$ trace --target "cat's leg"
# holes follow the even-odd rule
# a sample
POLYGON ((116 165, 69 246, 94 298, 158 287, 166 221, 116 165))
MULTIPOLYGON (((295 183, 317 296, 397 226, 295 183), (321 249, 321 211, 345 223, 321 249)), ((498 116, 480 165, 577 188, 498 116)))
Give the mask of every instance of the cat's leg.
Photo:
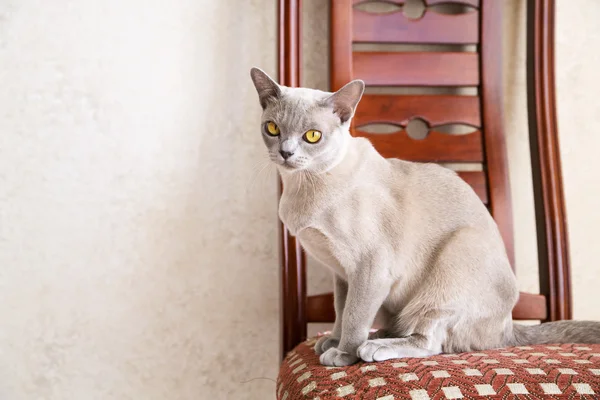
POLYGON ((499 347, 502 343, 502 336, 513 305, 516 301, 517 292, 514 282, 514 277, 505 258, 497 256, 501 250, 488 247, 496 245, 472 245, 480 240, 483 234, 476 229, 464 228, 454 233, 439 251, 428 271, 428 275, 418 288, 409 303, 401 309, 392 327, 392 335, 397 339, 384 339, 370 340, 363 344, 358 351, 359 357, 365 361, 381 361, 389 359, 407 357, 425 357, 441 353, 443 351, 450 352, 499 347), (494 279, 489 285, 483 285, 490 276, 494 279), (491 275, 485 275, 486 267, 491 275))
POLYGON ((352 364, 358 361, 357 348, 368 339, 369 332, 378 310, 389 293, 390 286, 389 279, 384 268, 377 268, 378 272, 373 266, 374 262, 356 269, 348 278, 348 291, 343 312, 341 338, 338 346, 330 348, 320 356, 320 362, 325 365, 332 366, 344 366, 352 364))
POLYGON ((334 274, 334 302, 335 314, 336 314, 334 326, 331 334, 323 336, 317 341, 314 347, 316 353, 320 355, 330 348, 338 346, 342 331, 342 325, 343 315, 348 289, 348 283, 336 274, 334 274))
MULTIPOLYGON (((357 355, 363 360, 369 362, 408 357, 426 357, 437 354, 442 353, 442 342, 445 336, 439 332, 445 331, 445 322, 449 314, 445 311, 426 311, 422 308, 421 311, 414 314, 401 314, 396 322, 396 330, 399 326, 413 326, 412 333, 395 331, 400 336, 384 338, 371 339, 363 343, 357 350, 357 355)), ((410 311, 411 306, 406 311, 410 311)))

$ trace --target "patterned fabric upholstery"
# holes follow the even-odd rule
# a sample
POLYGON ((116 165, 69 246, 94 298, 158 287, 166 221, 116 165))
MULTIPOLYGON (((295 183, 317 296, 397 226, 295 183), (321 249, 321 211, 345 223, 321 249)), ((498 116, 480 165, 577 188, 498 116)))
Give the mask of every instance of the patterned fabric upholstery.
POLYGON ((428 358, 406 358, 377 363, 360 363, 347 367, 323 367, 313 349, 315 339, 311 339, 296 347, 285 359, 280 370, 277 385, 277 400, 313 399, 326 400, 370 399, 379 400, 408 399, 412 400, 492 398, 511 399, 517 398, 530 399, 600 399, 600 345, 586 345, 570 344, 515 347, 483 352, 433 356, 428 358))

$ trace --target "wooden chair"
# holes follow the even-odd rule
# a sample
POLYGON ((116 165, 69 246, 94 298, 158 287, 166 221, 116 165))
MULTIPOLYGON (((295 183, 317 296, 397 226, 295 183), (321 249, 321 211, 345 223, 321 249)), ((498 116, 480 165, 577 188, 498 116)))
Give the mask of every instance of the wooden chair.
MULTIPOLYGON (((482 164, 481 170, 459 172, 485 202, 499 227, 511 261, 514 265, 512 218, 503 120, 501 70, 502 29, 501 2, 497 0, 424 0, 425 11, 418 19, 411 19, 399 12, 381 14, 366 12, 361 7, 374 0, 331 0, 331 91, 337 90, 352 79, 363 78, 368 88, 384 86, 427 87, 472 87, 478 89, 474 95, 450 94, 365 94, 353 120, 352 135, 368 137, 383 156, 425 162, 482 164), (355 48, 362 43, 398 43, 416 45, 450 45, 451 51, 360 51, 355 48), (415 120, 425 124, 429 134, 423 139, 413 139, 407 134, 406 125, 415 120), (402 128, 400 132, 385 134, 368 133, 364 127, 374 123, 394 124, 402 128), (463 135, 451 135, 440 132, 440 125, 461 124, 473 127, 476 131, 463 135), (434 11, 442 3, 458 3, 469 11, 457 14, 444 14, 434 11), (453 51, 457 46, 469 45, 473 51, 453 51)), ((553 321, 572 318, 567 235, 555 107, 554 80, 554 0, 528 0, 527 63, 530 145, 534 189, 539 266, 540 294, 522 293, 513 313, 513 319, 553 321)), ((306 339, 307 322, 334 322, 332 294, 306 296, 306 260, 300 245, 282 224, 281 229, 282 357, 306 339)), ((281 84, 294 87, 300 83, 301 35, 301 0, 279 0, 279 78, 281 84)), ((386 0, 385 3, 401 6, 405 0, 386 0)))
MULTIPOLYGON (((483 163, 483 170, 459 172, 487 204, 501 231, 510 259, 514 261, 511 210, 506 151, 502 122, 501 47, 501 4, 497 1, 459 0, 454 1, 477 9, 464 14, 450 15, 428 12, 418 21, 410 20, 400 13, 372 14, 354 8, 364 0, 332 0, 331 5, 331 90, 337 90, 352 79, 361 78, 370 86, 470 86, 479 88, 479 95, 364 95, 354 119, 353 135, 368 137, 383 156, 416 161, 483 163), (393 43, 478 45, 478 52, 361 52, 352 50, 353 43, 393 43), (376 122, 392 123, 405 127, 412 118, 423 119, 433 128, 424 140, 411 139, 405 131, 383 135, 365 133, 359 127, 376 122), (478 128, 474 133, 458 136, 439 133, 434 127, 451 123, 461 123, 478 128)), ((515 319, 551 321, 571 318, 571 303, 567 236, 555 109, 553 57, 553 0, 528 1, 528 91, 531 153, 538 239, 540 295, 523 293, 513 315, 515 319)), ((330 295, 306 297, 305 257, 297 241, 282 227, 282 352, 283 356, 306 337, 306 324, 312 322, 332 322, 335 316, 330 295)), ((292 87, 300 83, 300 0, 280 0, 279 69, 280 83, 292 87)), ((428 7, 448 0, 427 0, 428 7)), ((403 0, 387 1, 403 5, 403 0)))

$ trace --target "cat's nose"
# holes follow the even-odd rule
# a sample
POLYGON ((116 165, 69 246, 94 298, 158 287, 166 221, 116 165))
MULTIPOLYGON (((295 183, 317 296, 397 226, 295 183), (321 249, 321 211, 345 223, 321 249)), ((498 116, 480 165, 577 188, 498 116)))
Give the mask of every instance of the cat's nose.
POLYGON ((286 160, 291 157, 294 153, 292 152, 285 151, 281 150, 280 153, 282 157, 286 160))

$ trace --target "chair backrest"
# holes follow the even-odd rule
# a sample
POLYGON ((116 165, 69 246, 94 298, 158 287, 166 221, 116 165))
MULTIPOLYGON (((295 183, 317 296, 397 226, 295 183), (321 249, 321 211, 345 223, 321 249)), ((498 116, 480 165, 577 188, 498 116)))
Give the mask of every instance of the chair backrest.
MULTIPOLYGON (((452 164, 488 207, 499 227, 511 262, 514 267, 512 219, 506 150, 502 120, 502 49, 501 20, 502 2, 495 0, 388 0, 381 2, 370 0, 331 0, 331 90, 337 90, 352 79, 363 78, 368 88, 356 112, 351 130, 353 135, 367 137, 383 156, 415 161, 452 164), (371 128, 383 124, 396 128, 396 133, 375 133, 371 128), (373 3, 382 3, 397 10, 373 13, 373 3), (424 94, 422 88, 441 88, 445 94, 424 94), (456 134, 456 125, 470 128, 468 133, 456 134), (377 51, 365 50, 365 44, 380 46, 377 51)), ((557 320, 570 318, 571 311, 566 229, 554 106, 553 69, 553 0, 530 0, 528 12, 528 85, 531 150, 539 250, 541 295, 523 293, 513 313, 515 319, 557 320)), ((335 316, 331 294, 306 297, 305 253, 282 225, 282 353, 286 353, 306 337, 306 324, 310 322, 332 322, 335 316)), ((300 0, 280 0, 280 84, 298 86, 300 79, 300 0)))
MULTIPOLYGON (((332 90, 337 90, 350 80, 359 78, 364 80, 368 89, 375 87, 418 88, 443 88, 455 93, 466 87, 475 91, 475 95, 447 94, 365 94, 353 120, 353 135, 368 137, 383 156, 425 162, 461 163, 470 167, 459 174, 471 185, 490 208, 500 228, 511 263, 513 259, 512 215, 511 211, 506 152, 502 127, 501 62, 498 52, 502 47, 500 11, 503 4, 496 1, 486 2, 479 7, 479 0, 458 0, 453 3, 462 8, 460 14, 442 14, 432 8, 447 1, 429 0, 425 3, 413 2, 422 5, 418 18, 409 18, 402 11, 378 13, 363 10, 368 6, 382 2, 355 0, 344 0, 331 2, 331 60, 332 90), (368 133, 364 131, 369 125, 382 123, 396 126, 402 129, 397 133, 380 134, 368 133), (439 132, 441 127, 458 124, 472 127, 474 131, 462 136, 439 132), (386 44, 381 51, 357 51, 356 47, 365 44, 386 44), (411 138, 411 127, 420 127, 422 132, 419 139, 411 138), (388 44, 405 44, 405 51, 393 51, 388 44), (430 45, 438 45, 438 51, 420 50, 430 45), (418 46, 416 51, 406 51, 406 44, 418 46), (471 47, 470 51, 456 51, 467 46, 471 47)), ((399 8, 405 1, 397 0, 382 3, 387 5, 396 4, 399 8)))

